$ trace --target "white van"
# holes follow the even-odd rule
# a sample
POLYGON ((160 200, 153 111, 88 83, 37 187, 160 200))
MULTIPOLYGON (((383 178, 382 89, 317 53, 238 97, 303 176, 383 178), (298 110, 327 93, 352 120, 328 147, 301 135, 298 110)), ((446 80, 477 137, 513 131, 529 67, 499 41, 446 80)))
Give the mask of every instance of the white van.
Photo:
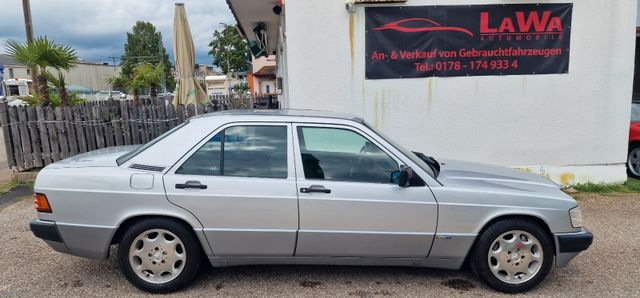
POLYGON ((26 79, 20 79, 16 78, 14 79, 9 79, 2 81, 1 87, 3 92, 1 93, 5 96, 0 96, 0 100, 7 102, 10 106, 17 105, 21 105, 25 103, 18 97, 30 96, 32 95, 33 85, 32 80, 26 79))

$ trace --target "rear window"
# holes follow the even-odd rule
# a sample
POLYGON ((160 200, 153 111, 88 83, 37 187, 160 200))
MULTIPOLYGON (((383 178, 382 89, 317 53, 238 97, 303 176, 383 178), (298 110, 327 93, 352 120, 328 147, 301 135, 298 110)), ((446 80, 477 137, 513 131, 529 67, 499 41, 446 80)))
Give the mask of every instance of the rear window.
POLYGON ((631 114, 631 122, 640 122, 640 103, 632 103, 631 114))
POLYGON ((175 127, 154 139, 147 143, 141 146, 136 149, 125 154, 116 159, 117 165, 119 166, 137 155, 173 133, 178 130, 190 122, 188 120, 183 123, 175 127))

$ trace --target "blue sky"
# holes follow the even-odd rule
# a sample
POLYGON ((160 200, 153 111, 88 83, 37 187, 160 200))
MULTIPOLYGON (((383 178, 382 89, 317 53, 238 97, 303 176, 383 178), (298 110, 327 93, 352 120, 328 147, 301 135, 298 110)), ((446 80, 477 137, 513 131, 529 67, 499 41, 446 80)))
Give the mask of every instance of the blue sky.
MULTIPOLYGON (((235 24, 235 20, 228 7, 225 0, 111 0, 105 1, 83 0, 31 0, 34 36, 45 35, 58 42, 74 47, 82 59, 90 61, 112 62, 108 57, 122 55, 127 33, 137 20, 149 21, 162 33, 164 45, 169 52, 173 63, 172 42, 172 32, 174 8, 174 2, 184 2, 189 20, 196 50, 196 63, 211 64, 212 58, 207 55, 209 49, 208 44, 212 36, 213 31, 222 27, 221 23, 235 24)), ((21 0, 2 0, 0 19, 0 53, 4 52, 4 45, 7 39, 26 40, 21 0)))

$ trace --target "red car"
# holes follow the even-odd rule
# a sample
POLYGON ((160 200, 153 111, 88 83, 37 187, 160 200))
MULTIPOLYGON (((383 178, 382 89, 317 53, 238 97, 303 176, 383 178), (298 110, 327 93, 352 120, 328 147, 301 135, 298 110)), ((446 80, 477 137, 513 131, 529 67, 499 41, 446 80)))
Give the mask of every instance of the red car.
POLYGON ((627 172, 629 176, 640 180, 640 101, 632 101, 631 120, 629 136, 629 148, 627 162, 627 172))

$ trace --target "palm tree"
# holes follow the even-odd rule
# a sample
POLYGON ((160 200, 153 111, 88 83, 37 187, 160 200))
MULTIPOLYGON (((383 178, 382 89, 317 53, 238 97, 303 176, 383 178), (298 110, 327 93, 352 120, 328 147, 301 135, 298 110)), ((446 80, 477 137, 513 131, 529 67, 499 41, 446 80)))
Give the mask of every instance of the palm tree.
POLYGON ((120 88, 127 92, 133 92, 133 100, 135 104, 139 104, 139 89, 144 87, 138 85, 130 78, 124 75, 117 77, 112 77, 107 79, 106 82, 114 88, 120 88))
POLYGON ((57 72, 57 76, 48 71, 41 72, 45 79, 55 87, 59 97, 61 106, 66 106, 70 104, 68 93, 66 88, 66 84, 64 75, 59 71, 57 72))
POLYGON ((155 99, 157 96, 157 89, 160 85, 163 72, 162 65, 154 66, 148 63, 143 63, 133 68, 131 77, 122 76, 118 77, 113 77, 106 80, 106 82, 115 88, 121 88, 127 91, 131 91, 133 94, 133 99, 135 104, 139 103, 140 90, 148 88, 150 89, 150 97, 155 99))
MULTIPOLYGON (((47 80, 47 68, 53 68, 58 71, 63 70, 69 70, 77 65, 78 59, 75 50, 68 46, 58 44, 44 37, 39 37, 30 43, 21 43, 14 40, 9 40, 6 45, 6 50, 12 58, 28 67, 38 69, 38 74, 36 78, 37 93, 40 98, 40 105, 49 105, 49 90, 47 80)), ((58 91, 62 100, 68 104, 68 97, 62 95, 67 93, 64 84, 58 91)))
POLYGON ((150 88, 149 93, 150 97, 154 99, 157 98, 157 89, 161 83, 163 72, 164 71, 161 64, 154 66, 148 63, 143 63, 133 68, 133 80, 137 82, 141 86, 144 88, 150 88))

